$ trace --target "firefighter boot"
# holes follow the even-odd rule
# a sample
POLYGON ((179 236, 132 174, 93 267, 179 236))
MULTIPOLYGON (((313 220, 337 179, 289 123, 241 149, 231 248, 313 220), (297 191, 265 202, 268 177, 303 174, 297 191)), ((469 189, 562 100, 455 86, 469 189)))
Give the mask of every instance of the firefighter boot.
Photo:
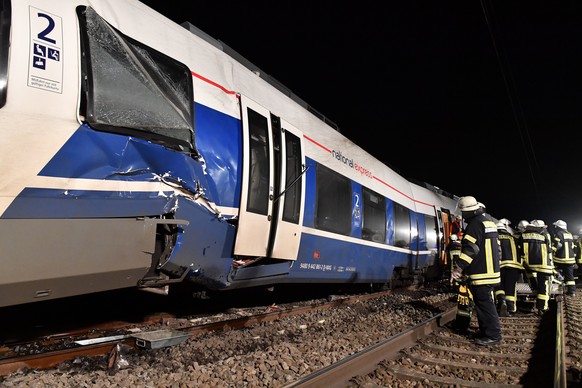
POLYGON ((499 316, 502 317, 507 317, 509 316, 508 307, 506 302, 504 299, 500 301, 499 306, 499 316))

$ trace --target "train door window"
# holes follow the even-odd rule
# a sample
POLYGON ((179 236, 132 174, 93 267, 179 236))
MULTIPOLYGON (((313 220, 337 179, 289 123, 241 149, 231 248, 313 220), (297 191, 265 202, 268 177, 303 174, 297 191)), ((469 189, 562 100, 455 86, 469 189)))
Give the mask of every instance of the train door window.
POLYGON ((302 173, 301 168, 302 155, 301 154, 300 139, 292 133, 287 131, 285 134, 286 166, 285 201, 283 211, 283 220, 297 224, 299 222, 302 185, 302 179, 300 179, 302 173))
POLYGON ((438 239, 437 229, 436 218, 432 216, 428 215, 424 215, 426 232, 426 239, 427 249, 433 250, 437 250, 438 246, 437 245, 437 237, 438 239))
POLYGON ((178 149, 193 151, 194 145, 192 74, 187 66, 123 34, 104 20, 90 7, 77 7, 82 34, 83 81, 82 90, 81 115, 85 115, 86 122, 95 129, 128 135, 154 142, 178 149))
POLYGON ((316 172, 316 208, 315 227, 324 230, 345 235, 349 235, 351 231, 351 184, 350 180, 326 167, 318 164, 316 172))
POLYGON ((386 204, 385 197, 363 186, 363 216, 362 237, 363 239, 377 242, 386 242, 386 204))
POLYGON ((11 12, 11 0, 0 0, 0 108, 4 106, 6 102, 7 94, 8 70, 8 55, 10 44, 10 34, 11 12))
POLYGON ((267 215, 269 202, 269 160, 268 137, 268 125, 267 118, 248 107, 247 109, 249 124, 250 152, 249 191, 248 191, 247 210, 258 214, 267 215))
POLYGON ((405 207, 398 203, 394 202, 394 245, 398 247, 406 248, 410 247, 411 232, 411 228, 410 211, 405 207))

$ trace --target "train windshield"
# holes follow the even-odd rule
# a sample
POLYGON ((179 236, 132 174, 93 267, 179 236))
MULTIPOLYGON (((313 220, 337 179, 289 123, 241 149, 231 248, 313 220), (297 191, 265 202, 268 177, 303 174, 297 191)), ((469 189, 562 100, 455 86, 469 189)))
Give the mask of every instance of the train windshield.
POLYGON ((6 102, 8 73, 8 54, 10 39, 11 6, 10 0, 0 0, 0 107, 4 106, 6 102))
POLYGON ((81 114, 85 113, 86 122, 96 129, 127 134, 181 149, 190 151, 194 149, 193 104, 192 77, 188 68, 183 64, 125 35, 110 25, 90 7, 79 7, 78 12, 82 33, 82 50, 86 60, 83 64, 86 83, 82 86, 84 99, 81 105, 81 114))

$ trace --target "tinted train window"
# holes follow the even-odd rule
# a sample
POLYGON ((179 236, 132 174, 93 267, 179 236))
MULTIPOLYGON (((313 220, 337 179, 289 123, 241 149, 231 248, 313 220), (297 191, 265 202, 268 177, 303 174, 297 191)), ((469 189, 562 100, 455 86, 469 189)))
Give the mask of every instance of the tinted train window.
POLYGON ((385 197, 365 187, 363 189, 363 217, 362 238, 368 240, 378 242, 386 242, 386 206, 385 197))
POLYGON ((297 224, 299 222, 302 185, 302 181, 301 177, 302 173, 301 168, 301 162, 302 158, 299 138, 286 130, 285 135, 286 163, 285 191, 285 200, 283 212, 283 220, 297 224))
POLYGON ((434 216, 424 215, 426 232, 426 239, 427 249, 435 250, 438 249, 437 242, 437 230, 436 219, 434 216))
POLYGON ((175 147, 193 149, 193 97, 191 72, 185 65, 123 34, 105 21, 90 7, 79 7, 77 11, 82 31, 83 76, 81 114, 85 114, 87 122, 92 128, 134 136, 175 147))
POLYGON ((411 235, 410 230, 411 224, 410 217, 410 213, 408 209, 400 204, 394 202, 394 223, 395 227, 394 246, 406 248, 410 247, 410 241, 411 235))
POLYGON ((269 179, 270 175, 269 166, 268 133, 268 122, 266 117, 247 107, 249 126, 250 148, 250 159, 249 186, 247 206, 248 211, 264 215, 268 214, 269 194, 269 179))
POLYGON ((316 211, 315 224, 316 228, 345 235, 349 235, 351 231, 351 182, 345 177, 321 165, 317 165, 316 180, 316 211))
POLYGON ((10 43, 10 33, 11 11, 11 4, 10 0, 0 0, 0 107, 4 106, 6 102, 7 94, 8 68, 8 54, 10 43))

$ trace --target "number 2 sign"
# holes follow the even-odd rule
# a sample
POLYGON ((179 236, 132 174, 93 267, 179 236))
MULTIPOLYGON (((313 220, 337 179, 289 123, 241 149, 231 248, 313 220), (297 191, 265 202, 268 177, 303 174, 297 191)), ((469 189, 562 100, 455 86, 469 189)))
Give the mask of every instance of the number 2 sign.
POLYGON ((28 86, 58 93, 62 93, 63 68, 62 25, 62 19, 58 16, 33 7, 29 7, 30 29, 30 44, 28 80, 28 86))

